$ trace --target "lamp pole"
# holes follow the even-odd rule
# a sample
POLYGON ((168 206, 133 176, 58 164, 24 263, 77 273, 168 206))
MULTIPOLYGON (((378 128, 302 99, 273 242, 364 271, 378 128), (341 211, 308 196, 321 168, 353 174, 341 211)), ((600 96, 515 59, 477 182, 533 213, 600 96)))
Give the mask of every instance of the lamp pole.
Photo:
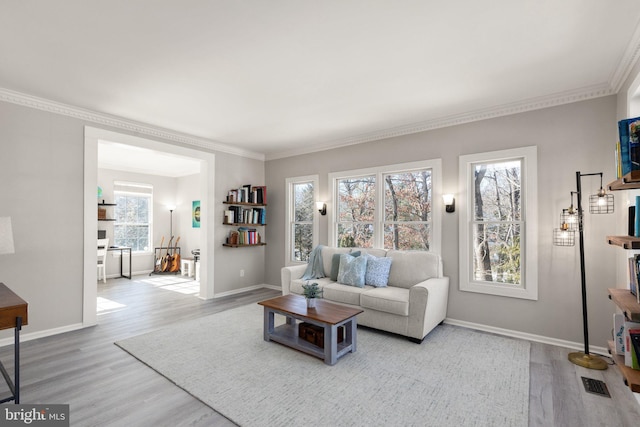
POLYGON ((173 236, 172 229, 172 217, 173 209, 170 209, 170 238, 173 236))
POLYGON ((585 265, 585 255, 584 246, 583 223, 582 197, 581 188, 581 176, 587 176, 598 175, 602 176, 601 173, 582 174, 578 171, 576 174, 577 198, 578 219, 580 259, 581 275, 582 309, 583 314, 584 352, 573 352, 568 355, 568 359, 573 363, 586 368, 593 369, 603 370, 607 369, 608 365, 603 359, 596 355, 591 355, 589 351, 589 338, 588 327, 587 304, 585 265))

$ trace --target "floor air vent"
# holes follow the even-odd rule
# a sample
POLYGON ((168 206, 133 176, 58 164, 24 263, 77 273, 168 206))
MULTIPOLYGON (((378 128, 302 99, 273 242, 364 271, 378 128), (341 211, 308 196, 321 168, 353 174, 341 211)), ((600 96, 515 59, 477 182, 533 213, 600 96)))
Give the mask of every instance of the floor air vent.
POLYGON ((596 379, 581 377, 584 387, 587 392, 611 398, 606 384, 602 381, 596 379))

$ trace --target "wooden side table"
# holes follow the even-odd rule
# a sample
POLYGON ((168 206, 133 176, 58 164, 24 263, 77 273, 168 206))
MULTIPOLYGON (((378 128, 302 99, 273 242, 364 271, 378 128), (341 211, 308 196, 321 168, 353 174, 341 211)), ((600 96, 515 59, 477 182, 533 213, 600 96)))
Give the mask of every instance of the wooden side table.
POLYGON ((28 324, 28 304, 21 298, 9 289, 4 283, 0 283, 0 329, 15 328, 14 343, 14 381, 13 381, 0 360, 0 370, 12 394, 12 395, 0 401, 2 403, 14 400, 16 404, 20 404, 20 380, 19 359, 20 355, 19 350, 19 334, 22 326, 28 324))

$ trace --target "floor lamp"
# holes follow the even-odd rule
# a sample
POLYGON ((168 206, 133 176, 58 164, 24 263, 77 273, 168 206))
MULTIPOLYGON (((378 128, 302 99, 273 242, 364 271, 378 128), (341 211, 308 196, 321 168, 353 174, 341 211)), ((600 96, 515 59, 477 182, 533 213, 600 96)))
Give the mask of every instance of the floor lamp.
POLYGON ((602 185, 602 172, 596 173, 583 174, 578 171, 576 175, 576 192, 571 192, 572 202, 570 208, 564 209, 561 215, 561 223, 560 228, 554 230, 554 246, 574 246, 576 228, 578 232, 580 256, 582 303, 584 342, 584 352, 573 352, 568 355, 568 359, 573 363, 586 368, 603 370, 608 368, 607 362, 598 356, 590 354, 589 347, 586 283, 583 223, 582 194, 581 181, 582 177, 600 175, 601 185, 598 193, 589 197, 589 211, 593 214, 614 213, 614 196, 606 193, 602 185), (577 195, 577 212, 573 207, 573 194, 577 195))

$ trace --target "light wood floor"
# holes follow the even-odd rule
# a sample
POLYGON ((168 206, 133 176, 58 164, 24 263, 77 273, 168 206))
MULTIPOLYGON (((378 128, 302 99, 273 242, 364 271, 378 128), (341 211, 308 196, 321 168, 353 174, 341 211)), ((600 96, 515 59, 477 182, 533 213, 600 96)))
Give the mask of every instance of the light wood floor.
MULTIPOLYGON (((124 305, 99 315, 99 326, 22 343, 22 403, 70 403, 71 426, 227 426, 234 424, 113 344, 117 340, 137 335, 183 321, 211 314, 278 295, 278 291, 263 289, 211 301, 199 300, 186 288, 149 282, 159 276, 137 276, 133 280, 115 279, 99 285, 99 297, 124 305)), ((608 426, 640 426, 640 406, 614 367, 604 371, 593 371, 578 367, 567 361, 567 349, 532 342, 530 373, 530 426, 608 426), (585 393, 580 376, 604 380, 612 395, 611 399, 585 393)), ((13 347, 0 347, 0 358, 12 375, 13 347)), ((0 395, 6 393, 6 386, 0 386, 0 395)))

